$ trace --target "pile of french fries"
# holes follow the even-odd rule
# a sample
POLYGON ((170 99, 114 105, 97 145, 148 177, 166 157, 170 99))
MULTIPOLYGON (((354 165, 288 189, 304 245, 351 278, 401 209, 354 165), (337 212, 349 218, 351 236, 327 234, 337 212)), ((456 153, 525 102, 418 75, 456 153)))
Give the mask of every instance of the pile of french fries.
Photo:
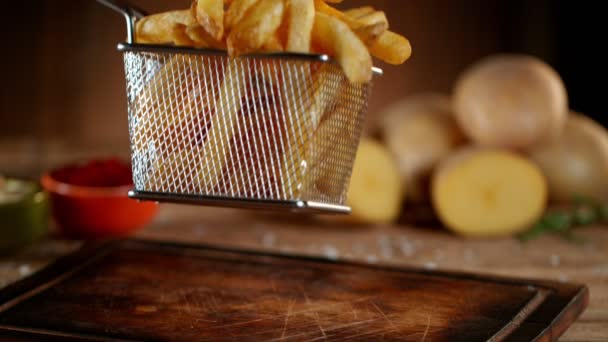
POLYGON ((354 83, 366 83, 372 79, 372 55, 390 64, 398 65, 406 61, 411 55, 411 47, 408 40, 402 36, 388 30, 389 26, 385 13, 368 6, 351 9, 343 12, 331 6, 330 3, 339 3, 343 0, 195 0, 189 9, 172 11, 156 14, 143 18, 137 22, 136 33, 136 42, 144 44, 172 44, 179 46, 227 50, 231 56, 262 52, 285 52, 327 54, 338 62, 349 80, 354 83))

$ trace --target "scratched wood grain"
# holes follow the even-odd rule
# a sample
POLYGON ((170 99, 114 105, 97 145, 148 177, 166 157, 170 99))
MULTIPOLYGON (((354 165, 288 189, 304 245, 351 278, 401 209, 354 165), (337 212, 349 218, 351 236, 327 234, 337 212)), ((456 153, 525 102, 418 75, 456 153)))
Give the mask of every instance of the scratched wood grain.
POLYGON ((308 258, 287 257, 174 244, 138 241, 124 241, 86 248, 35 275, 0 291, 0 336, 11 340, 52 339, 211 341, 484 341, 488 340, 521 341, 532 340, 555 341, 584 309, 587 301, 586 287, 545 282, 528 282, 445 273, 436 273, 384 267, 374 267, 353 263, 338 263, 308 258))

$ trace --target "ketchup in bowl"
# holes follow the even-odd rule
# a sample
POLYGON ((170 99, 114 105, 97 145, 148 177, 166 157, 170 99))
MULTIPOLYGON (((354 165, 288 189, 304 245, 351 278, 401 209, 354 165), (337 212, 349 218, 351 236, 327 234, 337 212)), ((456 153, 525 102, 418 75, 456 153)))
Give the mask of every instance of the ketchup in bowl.
POLYGON ((115 158, 110 159, 92 160, 82 164, 76 164, 53 170, 43 175, 41 182, 44 189, 49 192, 51 199, 51 209, 54 218, 59 225, 63 234, 68 237, 91 239, 121 237, 129 235, 150 222, 154 217, 158 209, 157 203, 141 202, 128 198, 128 192, 133 186, 131 170, 130 165, 115 158))

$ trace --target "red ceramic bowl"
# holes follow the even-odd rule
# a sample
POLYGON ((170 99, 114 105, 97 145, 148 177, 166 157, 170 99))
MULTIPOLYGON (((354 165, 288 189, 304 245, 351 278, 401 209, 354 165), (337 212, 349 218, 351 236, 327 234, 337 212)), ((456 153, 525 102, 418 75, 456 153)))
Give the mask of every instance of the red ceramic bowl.
POLYGON ((110 238, 127 236, 151 222, 158 210, 158 204, 150 202, 141 202, 128 198, 128 192, 133 186, 100 187, 76 186, 59 181, 53 177, 52 172, 44 175, 41 179, 41 183, 44 189, 50 194, 52 215, 62 230, 62 233, 68 237, 75 238, 93 239, 110 238))

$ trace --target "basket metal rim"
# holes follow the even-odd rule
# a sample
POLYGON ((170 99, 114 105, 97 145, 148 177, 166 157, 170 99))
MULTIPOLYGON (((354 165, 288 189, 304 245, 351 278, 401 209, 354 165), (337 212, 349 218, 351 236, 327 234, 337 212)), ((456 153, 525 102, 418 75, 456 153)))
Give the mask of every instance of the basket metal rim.
POLYGON ((313 201, 257 199, 230 197, 182 194, 152 192, 132 190, 127 193, 130 198, 142 201, 147 201, 182 204, 203 205, 217 207, 225 207, 241 209, 280 210, 288 210, 299 213, 328 214, 346 215, 351 213, 351 208, 347 206, 330 204, 313 201))
MULTIPOLYGON (((190 47, 181 47, 168 45, 127 43, 119 43, 117 46, 117 50, 121 52, 133 51, 136 52, 152 52, 175 53, 218 56, 228 57, 227 51, 212 49, 205 49, 190 47)), ((288 52, 277 52, 273 53, 257 53, 242 55, 241 58, 258 58, 295 59, 326 63, 335 63, 335 60, 326 54, 312 54, 288 52)), ((376 67, 372 67, 373 75, 383 75, 383 69, 376 67)))

